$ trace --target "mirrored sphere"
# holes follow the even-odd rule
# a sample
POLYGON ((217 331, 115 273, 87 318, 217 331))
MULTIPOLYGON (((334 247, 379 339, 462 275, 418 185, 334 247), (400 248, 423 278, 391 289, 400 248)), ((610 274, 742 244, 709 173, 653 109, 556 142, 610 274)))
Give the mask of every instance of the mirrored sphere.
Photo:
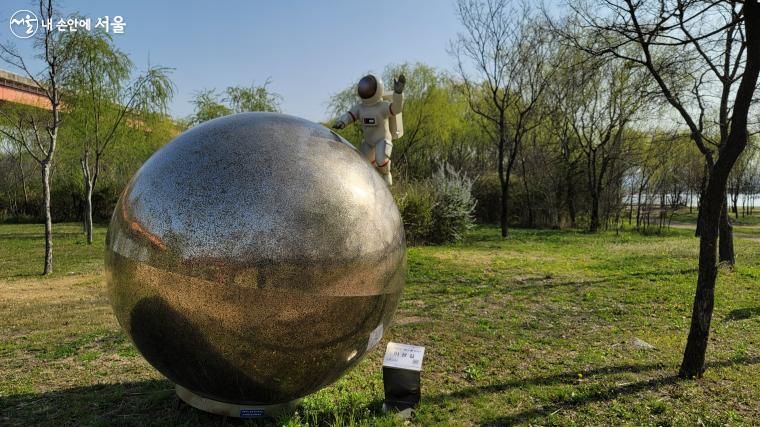
POLYGON ((289 401, 311 393, 335 381, 375 345, 388 327, 405 282, 405 245, 402 221, 390 191, 378 174, 349 143, 323 126, 296 117, 272 113, 244 113, 213 120, 185 132, 154 154, 132 178, 116 205, 107 234, 106 267, 109 296, 118 321, 147 361, 167 378, 201 396, 225 402, 248 404, 269 404, 289 401))

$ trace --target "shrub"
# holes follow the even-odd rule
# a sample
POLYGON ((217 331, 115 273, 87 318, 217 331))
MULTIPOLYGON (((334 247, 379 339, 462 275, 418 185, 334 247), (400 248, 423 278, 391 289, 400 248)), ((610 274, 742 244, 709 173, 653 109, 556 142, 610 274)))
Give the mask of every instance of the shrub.
POLYGON ((403 219, 407 242, 411 244, 443 243, 454 242, 460 240, 473 223, 473 211, 476 203, 471 193, 472 183, 470 179, 448 167, 443 167, 428 180, 393 187, 394 195, 403 219))
POLYGON ((446 167, 441 167, 433 176, 430 181, 435 197, 435 203, 432 210, 432 227, 429 242, 438 243, 455 242, 461 240, 465 232, 473 226, 473 212, 477 203, 472 196, 472 181, 463 174, 457 172, 447 165, 446 167))
POLYGON ((431 188, 427 183, 412 183, 404 186, 394 187, 394 195, 402 217, 404 224, 406 239, 409 244, 423 244, 427 242, 432 228, 432 213, 435 202, 435 198, 431 188))

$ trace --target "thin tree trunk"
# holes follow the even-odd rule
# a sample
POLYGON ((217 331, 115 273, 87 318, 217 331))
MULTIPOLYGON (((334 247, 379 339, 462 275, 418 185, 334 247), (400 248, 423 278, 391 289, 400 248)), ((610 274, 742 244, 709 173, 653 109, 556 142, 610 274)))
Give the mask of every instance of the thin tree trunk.
POLYGON ((524 188, 526 195, 526 199, 528 210, 528 228, 533 228, 535 222, 533 205, 529 187, 528 183, 528 179, 525 165, 525 161, 524 157, 521 157, 521 165, 524 188))
POLYGON ((500 213, 501 223, 501 233, 503 238, 507 238, 509 234, 508 215, 508 197, 509 199, 508 183, 502 182, 501 189, 501 209, 500 213))
POLYGON ((53 271, 52 235, 52 229, 50 183, 50 164, 46 162, 41 163, 43 191, 43 205, 45 221, 45 254, 43 275, 50 275, 53 271))
MULTIPOLYGON (((571 228, 575 228, 577 224, 576 223, 576 215, 577 217, 575 202, 575 191, 573 183, 569 179, 567 182, 567 189, 566 194, 568 211, 570 218, 571 228)), ((571 174, 572 173, 568 172, 568 179, 571 174)))
POLYGON ((731 224, 727 208, 727 202, 724 200, 721 210, 719 229, 719 263, 725 263, 731 266, 735 266, 735 254, 733 242, 733 228, 731 224))
POLYGON ((629 228, 632 224, 633 213, 634 205, 634 194, 635 188, 633 180, 631 181, 630 196, 630 208, 628 214, 628 222, 629 228))
POLYGON ((505 171, 504 164, 504 159, 506 142, 505 133, 505 126, 502 115, 502 119, 499 125, 499 133, 498 156, 498 171, 500 182, 501 191, 500 210, 501 234, 503 238, 507 238, 509 233, 508 218, 508 201, 509 193, 508 189, 509 183, 509 171, 505 171))
POLYGON ((690 188, 689 187, 687 199, 687 203, 689 210, 689 214, 693 213, 692 198, 692 189, 690 188))
POLYGON ((26 180, 26 175, 23 166, 23 160, 19 155, 19 164, 20 176, 21 180, 24 203, 21 210, 24 213, 26 213, 26 208, 28 205, 28 194, 26 180))
POLYGON ((703 176, 700 185, 700 189, 698 203, 697 222, 695 232, 695 237, 700 237, 701 233, 701 228, 703 223, 702 218, 702 209, 703 205, 705 193, 708 183, 707 181, 709 172, 709 167, 705 161, 703 176))
POLYGON ((594 232, 598 231, 599 225, 599 196, 595 190, 592 190, 591 194, 592 202, 590 223, 589 230, 590 232, 594 232))
MULTIPOLYGON (((87 237, 88 244, 93 243, 93 225, 92 202, 92 197, 96 176, 90 173, 89 165, 89 156, 86 152, 80 162, 82 169, 85 193, 84 231, 87 237)), ((96 159, 96 169, 98 163, 96 159)))
POLYGON ((86 187, 85 214, 85 230, 88 244, 93 244, 93 226, 92 203, 92 195, 93 191, 92 186, 88 179, 86 187))

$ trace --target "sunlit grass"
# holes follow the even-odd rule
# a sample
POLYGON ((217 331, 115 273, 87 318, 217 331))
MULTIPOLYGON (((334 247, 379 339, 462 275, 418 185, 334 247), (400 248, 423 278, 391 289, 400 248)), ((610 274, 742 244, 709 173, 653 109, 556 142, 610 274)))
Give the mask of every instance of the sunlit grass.
MULTIPOLYGON (((760 241, 736 234, 737 268, 720 270, 706 377, 695 382, 675 379, 687 333, 696 277, 697 241, 689 230, 672 229, 661 236, 642 236, 632 232, 591 234, 577 231, 513 230, 511 238, 502 240, 496 228, 483 227, 473 230, 463 243, 446 246, 409 248, 408 283, 396 317, 397 324, 387 332, 384 339, 427 346, 422 388, 423 402, 412 421, 416 425, 524 424, 552 425, 754 425, 760 417, 760 241), (654 350, 638 350, 631 342, 635 337, 654 345, 654 350)), ((171 384, 144 361, 117 325, 104 292, 101 262, 104 230, 98 227, 94 246, 86 245, 78 225, 56 225, 56 274, 48 279, 35 276, 41 268, 40 225, 0 225, 0 424, 217 425, 223 420, 177 404, 171 384)), ((382 350, 376 350, 337 383, 305 399, 297 415, 277 423, 288 425, 383 425, 404 424, 381 414, 383 393, 381 368, 382 350)))

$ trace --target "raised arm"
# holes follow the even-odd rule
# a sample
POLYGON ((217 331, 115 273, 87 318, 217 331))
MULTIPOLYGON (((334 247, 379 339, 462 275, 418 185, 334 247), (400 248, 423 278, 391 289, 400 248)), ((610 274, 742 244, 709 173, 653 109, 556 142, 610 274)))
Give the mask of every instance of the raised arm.
POLYGON ((333 125, 332 127, 335 129, 343 129, 347 125, 357 120, 358 118, 359 105, 355 104, 351 109, 339 117, 333 125))
POLYGON ((398 78, 399 79, 394 80, 394 91, 392 97, 392 102, 389 108, 391 115, 395 115, 401 113, 403 110, 403 92, 405 85, 406 81, 405 77, 402 73, 398 78))

